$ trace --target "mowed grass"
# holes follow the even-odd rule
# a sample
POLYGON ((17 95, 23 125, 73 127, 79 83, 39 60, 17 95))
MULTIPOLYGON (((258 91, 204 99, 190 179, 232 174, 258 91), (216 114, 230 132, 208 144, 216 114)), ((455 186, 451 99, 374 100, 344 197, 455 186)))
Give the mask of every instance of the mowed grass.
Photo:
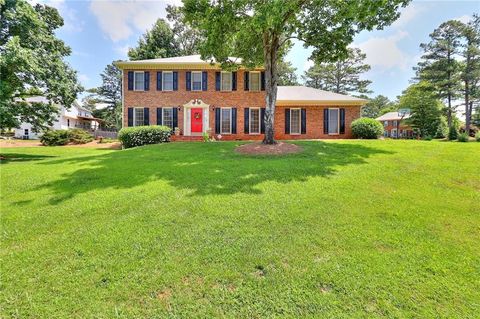
POLYGON ((239 318, 289 317, 356 318, 360 317, 417 318, 478 318, 480 314, 480 143, 405 141, 310 141, 297 143, 305 149, 303 153, 276 157, 251 157, 235 153, 236 142, 206 143, 170 143, 120 151, 57 147, 2 149, 7 158, 1 165, 1 255, 0 318, 30 318, 201 318, 216 317, 239 318))

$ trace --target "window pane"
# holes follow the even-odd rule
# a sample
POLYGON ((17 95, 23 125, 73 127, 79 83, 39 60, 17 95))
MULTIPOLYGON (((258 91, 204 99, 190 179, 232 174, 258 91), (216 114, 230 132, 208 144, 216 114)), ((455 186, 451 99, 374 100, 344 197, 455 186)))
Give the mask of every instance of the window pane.
POLYGON ((250 133, 256 134, 260 133, 260 110, 258 109, 250 109, 250 133))
POLYGON ((290 133, 293 134, 300 134, 300 109, 291 109, 290 114, 290 133))
POLYGON ((335 134, 339 132, 338 121, 339 123, 339 110, 337 109, 329 109, 329 130, 328 130, 330 134, 335 134))
POLYGON ((232 88, 232 73, 230 72, 222 72, 221 75, 221 90, 224 91, 230 91, 232 88))
POLYGON ((163 125, 173 129, 173 109, 171 108, 163 108, 162 110, 163 114, 163 118, 162 121, 163 125))
POLYGON ((201 91, 202 89, 202 73, 200 72, 192 72, 192 90, 197 91, 201 91))
POLYGON ((135 108, 134 111, 135 111, 134 116, 134 126, 143 126, 144 124, 144 109, 142 108, 135 108))
POLYGON ((168 91, 174 90, 173 89, 173 73, 171 72, 164 72, 163 75, 163 90, 168 91))
POLYGON ((260 91, 260 73, 256 72, 250 72, 249 75, 250 76, 249 83, 250 87, 250 91, 260 91))
POLYGON ((134 89, 137 90, 144 90, 144 74, 143 72, 139 73, 136 72, 135 75, 135 85, 134 89))
POLYGON ((221 133, 224 134, 230 134, 231 132, 231 109, 229 108, 223 109, 222 107, 221 112, 221 133))

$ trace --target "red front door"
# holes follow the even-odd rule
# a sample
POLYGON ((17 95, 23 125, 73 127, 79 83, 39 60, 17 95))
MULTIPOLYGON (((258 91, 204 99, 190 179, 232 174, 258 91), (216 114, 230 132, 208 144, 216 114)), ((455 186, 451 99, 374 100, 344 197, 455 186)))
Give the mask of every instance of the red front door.
POLYGON ((203 130, 203 117, 202 112, 203 114, 203 109, 201 108, 192 108, 191 111, 191 132, 194 133, 201 133, 203 130))

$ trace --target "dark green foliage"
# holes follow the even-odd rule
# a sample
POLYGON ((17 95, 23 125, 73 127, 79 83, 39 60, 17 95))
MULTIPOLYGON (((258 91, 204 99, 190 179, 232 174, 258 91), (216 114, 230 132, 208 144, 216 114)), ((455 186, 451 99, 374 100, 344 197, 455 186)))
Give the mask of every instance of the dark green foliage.
POLYGON ((56 108, 52 104, 40 103, 33 105, 26 103, 18 98, 41 95, 46 97, 51 102, 61 104, 68 108, 74 101, 78 92, 82 90, 78 82, 76 72, 63 59, 71 54, 71 49, 61 40, 55 36, 55 30, 63 26, 63 20, 56 9, 42 4, 36 4, 34 8, 26 0, 1 0, 0 12, 0 128, 9 128, 18 127, 22 121, 33 125, 33 131, 38 132, 52 125, 57 112, 56 108))
POLYGON ((458 137, 458 131, 456 127, 455 126, 451 126, 449 127, 448 138, 450 140, 456 140, 458 137))
POLYGON ((362 95, 359 97, 369 100, 369 101, 366 105, 362 107, 361 114, 362 117, 376 118, 379 116, 388 112, 395 111, 399 108, 394 102, 390 101, 388 97, 381 95, 376 96, 372 99, 369 99, 367 95, 362 95))
POLYGON ((309 70, 305 72, 304 78, 307 86, 342 94, 348 94, 352 93, 357 94, 361 94, 372 93, 368 88, 372 81, 368 80, 363 80, 360 78, 362 74, 370 70, 370 65, 363 63, 366 58, 366 54, 362 53, 359 48, 349 48, 346 58, 333 62, 325 62, 313 65, 309 70))
POLYGON ((469 135, 466 133, 462 133, 458 134, 457 140, 460 142, 468 142, 469 140, 469 135))
POLYGON ((162 143, 170 141, 171 129, 165 126, 160 126, 155 125, 151 126, 143 126, 122 128, 118 134, 118 138, 122 144, 124 148, 128 148, 145 145, 162 143))
POLYGON ((40 141, 43 145, 50 146, 57 146, 69 144, 69 143, 74 144, 84 144, 93 141, 93 136, 87 132, 81 129, 72 129, 68 130, 50 130, 45 132, 42 136, 40 141))
POLYGON ((299 84, 296 73, 296 68, 292 66, 291 62, 282 60, 278 64, 278 85, 283 86, 290 86, 299 85, 299 84))
POLYGON ((447 137, 449 130, 446 118, 443 116, 442 115, 438 124, 437 130, 435 134, 435 138, 443 138, 447 137))
POLYGON ((422 135, 422 140, 429 141, 431 141, 433 139, 431 135, 424 135, 423 137, 422 135))
POLYGON ((477 132, 477 134, 475 136, 476 141, 479 142, 480 142, 480 132, 477 132))
POLYGON ((378 121, 374 119, 368 118, 361 118, 352 122, 351 126, 352 132, 355 138, 368 139, 376 139, 383 134, 383 128, 382 124, 378 121))

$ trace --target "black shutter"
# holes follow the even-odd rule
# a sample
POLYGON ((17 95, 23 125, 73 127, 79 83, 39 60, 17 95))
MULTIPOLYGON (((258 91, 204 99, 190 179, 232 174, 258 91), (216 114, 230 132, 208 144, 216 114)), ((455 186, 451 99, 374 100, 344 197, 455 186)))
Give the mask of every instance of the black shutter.
POLYGON ((173 73, 173 90, 176 91, 178 90, 178 73, 179 72, 175 71, 173 73))
POLYGON ((216 108, 215 109, 215 134, 220 134, 220 113, 221 109, 218 107, 216 108))
POLYGON ((231 117, 232 123, 232 134, 237 134, 237 110, 236 108, 232 108, 231 110, 232 118, 231 117))
POLYGON ((265 91, 265 73, 263 70, 261 73, 261 90, 264 91, 265 91))
POLYGON ((286 109, 285 110, 285 134, 290 134, 290 109, 288 108, 286 109))
POLYGON ((346 109, 342 108, 340 110, 340 128, 339 133, 341 134, 345 134, 345 110, 346 109))
POLYGON ((327 109, 324 109, 324 119, 323 123, 324 129, 324 134, 328 134, 329 127, 328 123, 329 119, 329 109, 325 108, 327 109))
POLYGON ((249 91, 249 72, 244 72, 244 89, 245 91, 249 91))
POLYGON ((265 113, 266 109, 265 108, 261 108, 260 113, 260 118, 261 124, 260 122, 261 128, 261 133, 264 134, 265 132, 265 113))
POLYGON ((220 87, 221 76, 221 72, 216 72, 216 78, 215 85, 216 91, 220 91, 221 85, 220 87))
POLYGON ((245 108, 244 111, 244 132, 245 134, 249 134, 249 108, 245 108))
POLYGON ((208 75, 207 71, 203 71, 202 74, 202 89, 203 91, 207 91, 208 87, 208 75))
POLYGON ((132 71, 128 71, 128 90, 133 90, 134 88, 134 72, 132 71))
POLYGON ((186 89, 187 91, 191 91, 191 73, 192 72, 188 71, 186 73, 186 89))
POLYGON ((156 114, 157 116, 157 125, 162 125, 162 108, 157 108, 156 114))
POLYGON ((129 127, 133 126, 133 108, 129 107, 127 111, 128 117, 127 126, 129 127))
POLYGON ((237 89, 237 72, 232 72, 232 91, 236 91, 237 89))
POLYGON ((162 73, 163 72, 159 71, 157 73, 157 90, 160 91, 162 90, 162 73))
POLYGON ((178 111, 177 107, 173 107, 173 129, 177 128, 178 126, 178 111))
POLYGON ((306 109, 301 109, 301 134, 306 134, 306 109))
POLYGON ((145 107, 144 110, 144 125, 147 126, 149 125, 149 108, 145 107))
POLYGON ((149 90, 149 84, 150 76, 150 72, 146 71, 145 73, 144 71, 144 90, 147 91, 149 90))

